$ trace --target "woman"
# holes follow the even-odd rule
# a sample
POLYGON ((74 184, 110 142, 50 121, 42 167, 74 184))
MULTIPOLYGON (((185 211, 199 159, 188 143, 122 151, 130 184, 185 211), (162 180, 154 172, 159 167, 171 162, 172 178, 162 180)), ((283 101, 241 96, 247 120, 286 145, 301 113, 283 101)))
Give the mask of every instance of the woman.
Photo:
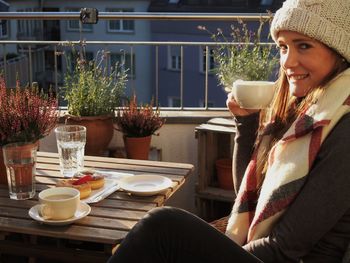
POLYGON ((341 262, 350 240, 350 135, 350 71, 349 67, 350 55, 350 0, 287 0, 276 14, 271 25, 271 35, 280 49, 280 60, 281 68, 276 95, 268 112, 261 112, 239 108, 238 104, 229 96, 227 104, 237 122, 237 131, 234 156, 235 164, 234 175, 236 184, 241 184, 229 221, 225 236, 198 218, 184 211, 173 208, 164 208, 153 210, 135 226, 120 246, 109 262, 341 262))

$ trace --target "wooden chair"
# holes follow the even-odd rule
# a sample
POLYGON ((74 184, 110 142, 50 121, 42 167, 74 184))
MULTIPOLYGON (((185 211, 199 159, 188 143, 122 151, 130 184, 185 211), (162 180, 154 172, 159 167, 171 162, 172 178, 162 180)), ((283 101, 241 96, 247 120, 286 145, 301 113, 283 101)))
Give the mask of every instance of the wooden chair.
POLYGON ((211 225, 221 232, 224 233, 225 233, 226 228, 228 223, 229 216, 225 216, 227 217, 223 217, 213 221, 209 223, 211 225))

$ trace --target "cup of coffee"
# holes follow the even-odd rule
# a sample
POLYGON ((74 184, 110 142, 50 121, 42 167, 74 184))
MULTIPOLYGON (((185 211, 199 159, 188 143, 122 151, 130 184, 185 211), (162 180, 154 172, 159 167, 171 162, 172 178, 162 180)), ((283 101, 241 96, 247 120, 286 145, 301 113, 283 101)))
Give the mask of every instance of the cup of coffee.
POLYGON ((55 188, 51 188, 44 190, 39 193, 39 200, 41 204, 39 211, 40 211, 41 215, 44 219, 59 220, 63 220, 68 219, 73 217, 78 208, 80 200, 80 193, 78 189, 67 187, 57 187, 55 188))
POLYGON ((275 89, 275 83, 268 81, 250 81, 238 80, 233 83, 232 91, 232 95, 235 100, 241 108, 250 109, 262 109, 268 107, 272 100, 274 95, 275 89))

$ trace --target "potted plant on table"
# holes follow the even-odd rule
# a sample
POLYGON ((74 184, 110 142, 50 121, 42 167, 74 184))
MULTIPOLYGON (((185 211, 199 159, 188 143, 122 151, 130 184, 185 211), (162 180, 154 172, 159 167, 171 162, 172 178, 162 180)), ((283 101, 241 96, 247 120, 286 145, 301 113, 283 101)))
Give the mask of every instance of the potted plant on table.
POLYGON ((146 104, 138 106, 137 102, 137 98, 135 93, 128 102, 121 108, 117 112, 116 122, 118 127, 118 130, 122 132, 123 136, 126 153, 128 158, 137 159, 141 159, 145 160, 148 159, 149 152, 151 139, 151 136, 156 134, 154 133, 163 126, 165 119, 160 117, 160 113, 159 108, 153 109, 153 99, 150 104, 146 104))
POLYGON ((86 126, 87 132, 85 151, 86 155, 102 155, 108 146, 113 136, 113 119, 115 116, 114 111, 116 107, 120 105, 120 101, 125 89, 127 78, 126 70, 120 65, 115 65, 115 67, 109 68, 105 66, 107 57, 106 52, 100 50, 92 61, 88 61, 83 54, 79 54, 72 71, 67 71, 65 78, 64 98, 68 101, 68 115, 66 115, 66 123, 86 126))
POLYGON ((7 183, 6 170, 4 164, 2 146, 14 143, 21 142, 24 147, 32 145, 36 149, 38 145, 38 140, 48 135, 51 130, 56 126, 58 119, 58 106, 57 99, 50 95, 41 94, 33 82, 33 88, 29 88, 21 89, 18 83, 16 89, 8 89, 3 78, 0 76, 0 162, 0 183, 5 184, 7 183))

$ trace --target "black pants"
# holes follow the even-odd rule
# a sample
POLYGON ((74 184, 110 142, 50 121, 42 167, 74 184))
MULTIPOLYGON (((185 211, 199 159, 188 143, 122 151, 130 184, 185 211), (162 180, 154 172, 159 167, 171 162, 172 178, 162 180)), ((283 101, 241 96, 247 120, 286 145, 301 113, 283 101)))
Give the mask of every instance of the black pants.
POLYGON ((109 259, 108 263, 113 263, 120 262, 125 263, 129 262, 166 263, 184 263, 189 262, 194 263, 213 262, 211 263, 227 262, 232 263, 236 262, 243 263, 251 263, 262 262, 255 257, 247 252, 227 237, 196 216, 181 209, 166 207, 155 209, 137 223, 120 245, 115 254, 109 259))

